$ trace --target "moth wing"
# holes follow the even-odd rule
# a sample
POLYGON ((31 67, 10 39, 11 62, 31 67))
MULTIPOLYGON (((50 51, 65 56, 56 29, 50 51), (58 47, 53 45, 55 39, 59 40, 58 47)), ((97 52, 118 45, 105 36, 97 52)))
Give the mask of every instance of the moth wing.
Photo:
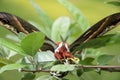
MULTIPOLYGON (((9 30, 17 35, 19 32, 24 32, 22 33, 28 34, 35 31, 40 31, 38 29, 31 24, 17 16, 10 14, 11 13, 0 12, 0 25, 1 25, 9 30)), ((56 46, 56 45, 51 39, 46 36, 45 39, 45 41, 42 47, 41 46, 41 50, 46 51, 46 50, 50 50, 54 52, 54 50, 56 46)))
POLYGON ((83 43, 84 43, 92 39, 100 36, 107 32, 115 27, 116 27, 116 26, 120 21, 120 13, 116 13, 114 14, 113 14, 104 18, 96 23, 96 24, 91 27, 79 37, 71 44, 70 45, 69 47, 71 52, 72 52, 79 46, 83 43))

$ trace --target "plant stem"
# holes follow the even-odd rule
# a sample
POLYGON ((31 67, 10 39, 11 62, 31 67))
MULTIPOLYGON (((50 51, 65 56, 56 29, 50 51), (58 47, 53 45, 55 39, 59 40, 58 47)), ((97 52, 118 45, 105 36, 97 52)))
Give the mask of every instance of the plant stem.
MULTIPOLYGON (((79 65, 81 66, 76 66, 74 67, 86 69, 91 68, 97 69, 97 68, 101 70, 112 72, 120 72, 120 66, 98 66, 84 65, 79 65)), ((21 72, 30 72, 34 73, 39 72, 51 72, 51 70, 42 69, 34 70, 21 69, 21 72)))
POLYGON ((86 65, 82 66, 84 65, 80 66, 77 66, 77 67, 85 69, 86 68, 95 68, 93 69, 99 68, 101 70, 112 72, 120 72, 120 66, 96 66, 86 65))

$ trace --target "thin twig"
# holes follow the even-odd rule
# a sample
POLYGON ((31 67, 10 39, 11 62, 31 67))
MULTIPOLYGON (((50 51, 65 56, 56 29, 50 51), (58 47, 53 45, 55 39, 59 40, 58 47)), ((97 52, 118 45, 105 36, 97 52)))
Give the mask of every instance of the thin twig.
MULTIPOLYGON (((111 72, 120 72, 120 66, 98 66, 84 65, 79 65, 81 66, 76 66, 77 68, 81 68, 86 69, 91 68, 98 69, 111 72)), ((24 72, 30 72, 34 73, 39 72, 51 72, 51 70, 39 69, 41 70, 32 70, 22 69, 19 71, 24 72)))
POLYGON ((50 72, 50 70, 46 70, 42 69, 38 70, 32 70, 24 69, 19 70, 22 72, 30 72, 34 73, 39 72, 50 72))
POLYGON ((120 66, 97 66, 85 65, 81 65, 77 67, 86 68, 120 68, 120 66))
POLYGON ((82 68, 84 69, 87 68, 92 68, 96 69, 97 68, 101 70, 112 72, 120 72, 120 66, 96 66, 86 65, 82 66, 84 65, 80 66, 77 67, 82 68))

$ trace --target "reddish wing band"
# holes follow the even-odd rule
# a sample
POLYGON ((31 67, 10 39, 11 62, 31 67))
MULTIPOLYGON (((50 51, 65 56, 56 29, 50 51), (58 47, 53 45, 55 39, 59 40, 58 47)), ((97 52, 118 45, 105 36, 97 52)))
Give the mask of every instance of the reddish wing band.
POLYGON ((75 50, 81 43, 84 43, 94 38, 98 37, 102 35, 108 31, 114 28, 115 26, 116 28, 116 26, 120 21, 120 13, 116 13, 114 14, 109 16, 101 20, 94 25, 90 28, 84 33, 73 42, 70 46, 70 50, 72 53, 74 49, 75 50))
MULTIPOLYGON (((33 25, 22 19, 16 16, 9 13, 1 12, 0 13, 0 25, 4 26, 6 28, 16 34, 20 33, 18 32, 24 32, 22 33, 28 34, 35 31, 40 31, 38 29, 33 26, 33 25)), ((54 52, 54 50, 56 46, 56 45, 52 40, 47 37, 45 37, 45 41, 42 47, 41 46, 41 50, 45 51, 46 50, 50 50, 54 52)))

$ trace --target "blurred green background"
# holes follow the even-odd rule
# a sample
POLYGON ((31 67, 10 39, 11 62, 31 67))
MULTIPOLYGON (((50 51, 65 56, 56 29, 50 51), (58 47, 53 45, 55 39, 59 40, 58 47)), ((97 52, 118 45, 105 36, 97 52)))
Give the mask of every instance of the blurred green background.
MULTIPOLYGON (((96 22, 105 17, 113 13, 119 12, 119 9, 116 7, 108 4, 104 4, 106 3, 104 2, 109 0, 68 0, 72 3, 82 11, 88 20, 91 26, 92 25, 96 23, 96 22)), ((41 24, 41 23, 38 17, 39 16, 36 11, 31 4, 29 0, 0 0, 0 12, 8 12, 16 15, 28 21, 33 21, 38 23, 41 24)), ((64 7, 65 6, 60 5, 57 0, 35 0, 45 12, 49 15, 52 20, 54 20, 60 16, 70 16, 72 18, 69 13, 64 7)), ((111 73, 102 71, 102 74, 100 75, 94 72, 92 72, 84 73, 83 79, 84 78, 86 80, 120 80, 120 73, 111 73)), ((4 74, 0 74, 0 80, 19 80, 19 77, 23 76, 21 74, 23 73, 19 73, 15 71, 9 71, 7 72, 2 73, 4 74)), ((100 49, 106 52, 111 54, 115 54, 119 56, 120 52, 119 53, 120 46, 118 45, 112 45, 114 46, 110 46, 100 49)), ((0 37, 4 37, 7 35, 5 34, 12 33, 7 30, 3 28, 0 27, 0 37)), ((117 56, 112 62, 111 60, 111 64, 118 65, 120 64, 116 62, 115 62, 118 58, 117 56)), ((115 30, 119 31, 120 28, 119 27, 115 30)), ((71 80, 75 80, 77 78, 71 78, 71 80)), ((70 77, 70 76, 71 75, 67 76, 70 77)))

